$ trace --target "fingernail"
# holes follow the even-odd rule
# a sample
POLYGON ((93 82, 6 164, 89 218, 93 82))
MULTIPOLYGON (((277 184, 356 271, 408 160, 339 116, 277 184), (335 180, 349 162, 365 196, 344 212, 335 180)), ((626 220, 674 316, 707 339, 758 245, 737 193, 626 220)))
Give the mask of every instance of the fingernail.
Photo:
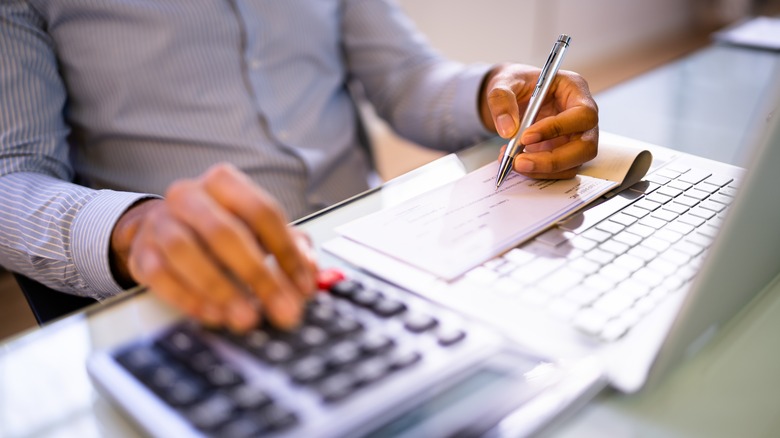
POLYGON ((222 312, 214 306, 210 305, 204 305, 201 309, 201 317, 204 323, 210 326, 214 326, 219 325, 222 321, 222 312))
POLYGON ((517 172, 522 173, 528 173, 533 171, 535 166, 533 162, 524 158, 517 158, 514 163, 514 168, 517 172))
POLYGON ((308 294, 312 289, 314 284, 314 280, 309 274, 307 270, 301 269, 296 273, 295 277, 295 281, 298 288, 302 293, 308 294))
POLYGON ((301 308, 300 302, 292 297, 291 297, 289 293, 283 293, 276 296, 275 297, 273 302, 274 318, 280 325, 289 328, 296 326, 300 318, 301 308))
POLYGON ((521 139, 523 144, 526 145, 532 144, 540 142, 542 138, 541 134, 537 133, 524 133, 523 138, 521 139))
POLYGON ((229 322, 232 328, 240 330, 245 330, 255 325, 257 317, 254 308, 242 300, 233 300, 228 307, 228 312, 229 322))
POLYGON ((515 124, 513 118, 508 114, 502 114, 497 117, 496 122, 496 127, 497 131, 501 136, 506 138, 510 136, 514 133, 515 129, 515 124))

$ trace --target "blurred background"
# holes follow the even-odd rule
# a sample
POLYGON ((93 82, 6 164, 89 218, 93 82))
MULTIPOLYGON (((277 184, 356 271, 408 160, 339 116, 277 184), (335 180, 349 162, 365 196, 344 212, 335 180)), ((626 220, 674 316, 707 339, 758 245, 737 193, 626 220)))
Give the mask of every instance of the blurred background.
MULTIPOLYGON (((567 53, 563 68, 581 73, 589 82, 592 91, 598 99, 598 93, 653 68, 689 53, 709 43, 712 31, 753 15, 777 15, 780 11, 780 0, 483 0, 397 0, 437 49, 450 58, 464 62, 516 62, 537 65, 543 64, 553 41, 561 33, 572 35, 572 49, 567 53)), ((378 168, 381 177, 387 180, 439 157, 439 153, 428 151, 397 136, 366 107, 364 112, 375 149, 378 168)), ((0 340, 35 326, 35 321, 11 275, 0 268, 0 340)))

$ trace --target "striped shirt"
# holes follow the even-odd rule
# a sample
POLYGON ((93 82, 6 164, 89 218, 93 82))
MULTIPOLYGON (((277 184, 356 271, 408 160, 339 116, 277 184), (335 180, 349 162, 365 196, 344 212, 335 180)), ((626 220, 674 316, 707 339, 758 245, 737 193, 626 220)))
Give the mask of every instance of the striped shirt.
POLYGON ((111 275, 108 255, 110 234, 118 218, 131 204, 144 197, 162 195, 173 180, 196 176, 218 161, 232 162, 281 202, 290 218, 299 217, 366 189, 370 163, 357 135, 358 117, 346 83, 359 82, 373 106, 400 134, 418 143, 445 150, 455 150, 486 134, 477 113, 477 90, 489 66, 460 64, 444 60, 432 50, 392 0, 3 0, 0 4, 0 264, 59 290, 100 299, 121 291, 111 275))

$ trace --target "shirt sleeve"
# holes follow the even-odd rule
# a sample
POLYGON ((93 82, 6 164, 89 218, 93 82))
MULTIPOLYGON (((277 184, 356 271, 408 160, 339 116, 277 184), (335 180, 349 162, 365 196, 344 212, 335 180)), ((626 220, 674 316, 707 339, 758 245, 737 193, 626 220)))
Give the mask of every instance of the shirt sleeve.
POLYGON ((472 144, 492 134, 482 125, 478 107, 478 95, 482 81, 492 66, 487 64, 474 64, 466 65, 445 59, 430 46, 425 38, 392 0, 346 0, 342 25, 345 56, 350 74, 362 84, 366 95, 382 118, 389 122, 398 133, 420 144, 439 149, 450 151, 472 144))
POLYGON ((67 93, 58 71, 53 45, 44 30, 45 24, 26 1, 13 0, 0 3, 0 263, 9 270, 21 273, 57 290, 100 299, 120 292, 121 288, 113 279, 108 255, 111 232, 120 215, 136 201, 152 195, 91 189, 72 183, 74 171, 69 161, 68 129, 63 116, 67 93))

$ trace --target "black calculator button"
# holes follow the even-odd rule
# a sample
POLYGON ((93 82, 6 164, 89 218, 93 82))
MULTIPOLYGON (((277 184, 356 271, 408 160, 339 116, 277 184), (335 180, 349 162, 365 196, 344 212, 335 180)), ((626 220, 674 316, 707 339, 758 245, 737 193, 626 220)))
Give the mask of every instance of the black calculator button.
POLYGON ((207 347, 194 331, 186 325, 182 324, 174 328, 162 337, 157 340, 157 345, 174 357, 178 359, 187 360, 195 354, 207 349, 207 347))
POLYGON ((189 409, 187 416, 192 423, 200 430, 209 431, 213 430, 232 419, 236 406, 232 399, 225 395, 220 393, 215 393, 212 396, 189 409))
POLYGON ((350 373, 343 372, 329 376, 318 385, 317 390, 323 400, 328 403, 340 401, 350 395, 356 390, 359 383, 354 375, 350 373))
POLYGON ((244 382, 243 376, 236 370, 230 366, 223 363, 219 363, 206 371, 204 377, 209 384, 216 387, 230 387, 238 385, 244 382))
POLYGON ((280 364, 287 363, 295 357, 295 350, 289 343, 277 340, 270 340, 264 347, 261 352, 260 357, 268 362, 272 364, 280 364))
POLYGON ((160 352, 154 348, 147 345, 142 345, 138 344, 131 347, 117 354, 116 361, 131 373, 137 376, 145 374, 162 364, 165 359, 160 352))
POLYGON ((242 384, 230 390, 227 394, 233 401, 238 408, 245 410, 255 410, 270 405, 273 401, 272 397, 262 389, 248 384, 242 384))
POLYGON ((289 370, 290 377, 298 384, 308 384, 319 380, 325 376, 328 372, 327 361, 324 357, 317 355, 311 355, 298 360, 292 364, 289 370))
POLYGON ((438 321, 433 317, 425 314, 417 313, 410 313, 405 317, 404 324, 405 328, 410 331, 416 333, 420 333, 431 329, 437 325, 438 321))
POLYGON ((439 344, 443 346, 448 346, 453 345, 465 339, 466 335, 465 331, 457 328, 451 327, 441 327, 436 331, 436 336, 439 344))
POLYGON ((374 289, 362 289, 355 292, 350 298, 351 301, 358 305, 365 307, 369 307, 380 301, 383 297, 382 293, 374 289))
POLYGON ((189 406, 203 399, 207 393, 206 388, 200 381, 194 378, 181 378, 173 383, 170 387, 160 390, 160 396, 170 404, 176 407, 184 407, 189 406))
POLYGON ((340 368, 352 363, 358 361, 361 356, 361 350, 359 344, 351 340, 346 340, 332 346, 327 353, 327 363, 332 368, 340 368))
POLYGON ((406 368, 418 362, 422 359, 422 355, 418 352, 413 350, 393 350, 386 356, 390 365, 393 370, 397 370, 406 368))
POLYGON ((377 332, 368 332, 359 341, 361 350, 368 355, 376 355, 387 351, 395 345, 394 339, 387 335, 377 332))
POLYGON ((359 321, 345 317, 341 317, 323 328, 328 332, 330 336, 337 337, 342 337, 358 333, 363 330, 363 325, 359 321))
POLYGON ((398 300, 390 298, 383 298, 372 304, 371 309, 378 315, 382 317, 392 317, 401 314, 407 310, 407 306, 402 302, 398 300))
POLYGON ((352 371, 356 379, 356 384, 362 386, 368 385, 380 379, 389 373, 392 369, 391 363, 385 357, 373 357, 362 362, 356 365, 352 371))
POLYGON ((347 299, 351 299, 355 294, 363 289, 363 285, 357 281, 351 280, 345 280, 337 283, 332 286, 330 290, 331 294, 343 298, 347 299))

